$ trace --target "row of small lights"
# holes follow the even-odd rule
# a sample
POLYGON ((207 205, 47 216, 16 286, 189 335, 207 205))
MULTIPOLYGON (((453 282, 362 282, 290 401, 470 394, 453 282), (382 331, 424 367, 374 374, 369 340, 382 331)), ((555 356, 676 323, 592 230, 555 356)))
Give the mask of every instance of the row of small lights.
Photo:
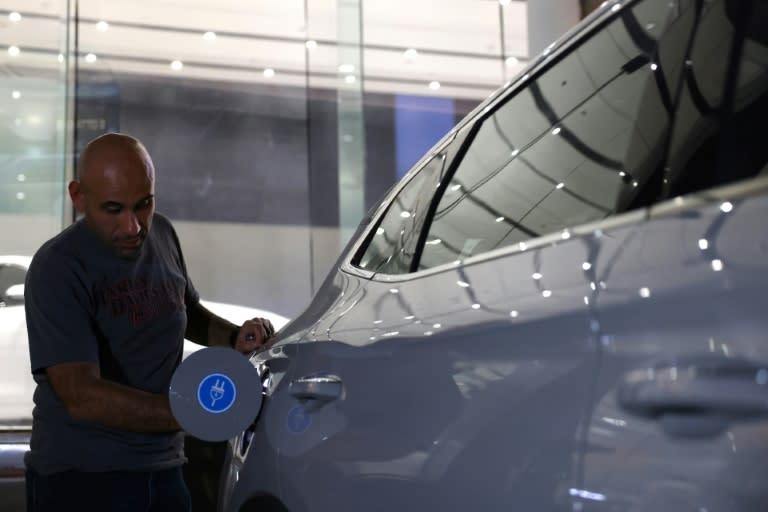
MULTIPOLYGON (((722 271, 725 267, 721 259, 712 259, 711 264, 712 270, 716 272, 722 271)), ((720 209, 723 213, 730 213, 733 209, 733 203, 726 201, 721 204, 720 209)), ((651 290, 647 287, 643 287, 638 290, 638 294, 643 298, 651 298, 651 290)), ((700 250, 705 251, 709 248, 709 241, 703 238, 698 240, 698 246, 700 250)), ((459 279, 456 283, 460 288, 471 288, 470 283, 459 279)), ((544 276, 539 272, 535 272, 530 276, 534 281, 538 281, 542 280, 544 276)), ((580 266, 585 272, 591 270, 593 266, 590 262, 585 262, 580 266)), ((552 290, 544 289, 541 294, 545 298, 550 298, 553 294, 552 290)), ((509 317, 517 318, 520 313, 516 310, 512 310, 509 317)), ((475 303, 470 306, 474 310, 479 310, 483 307, 478 303, 475 303)), ((599 281, 599 288, 604 289, 608 288, 605 282, 599 281)), ((590 287, 593 291, 597 290, 598 286, 595 282, 591 282, 590 287)), ((393 294, 399 294, 400 290, 396 288, 392 288, 388 291, 393 294)), ((391 336, 398 335, 400 332, 392 332, 381 335, 384 336, 391 336)), ((590 302, 588 296, 584 296, 584 303, 588 306, 590 302)), ((403 318, 406 320, 412 320, 415 318, 412 314, 403 318)), ((372 324, 377 325, 381 324, 384 320, 375 320, 372 324)), ((442 327, 438 322, 431 327, 438 329, 442 327)), ((424 333, 426 335, 432 335, 432 330, 424 333)), ((602 232, 598 230, 596 234, 602 237, 602 232)), ((441 241, 436 238, 432 243, 441 241)), ((420 324, 420 319, 413 322, 420 324)), ((379 235, 383 232, 380 227, 379 235)), ((373 336, 369 339, 376 340, 373 336)))
MULTIPOLYGON (((356 83, 356 75, 350 74, 355 72, 355 66, 350 64, 343 64, 339 66, 339 73, 347 73, 344 78, 346 83, 356 83)), ((404 56, 406 60, 412 62, 418 57, 418 50, 413 48, 409 48, 404 51, 404 56)), ((211 42, 215 41, 217 37, 216 33, 212 31, 207 31, 202 34, 202 38, 206 41, 211 42)), ((173 60, 170 64, 171 69, 175 71, 181 71, 185 64, 180 60, 173 60)), ((109 23, 102 20, 96 23, 96 28, 98 31, 105 32, 109 30, 109 23)), ((9 55, 13 57, 18 57, 21 52, 20 48, 16 46, 9 46, 8 51, 9 55)), ((21 21, 22 17, 20 13, 16 12, 9 13, 9 20, 15 23, 21 21)), ((305 43, 306 49, 313 50, 319 46, 316 40, 307 40, 305 43)), ((263 70, 263 76, 267 78, 271 78, 275 76, 276 72, 273 68, 267 68, 263 70)), ((85 57, 85 61, 92 64, 98 60, 96 54, 92 53, 88 53, 85 57)), ((428 87, 432 90, 438 90, 442 87, 439 81, 430 81, 428 87)), ((505 62, 509 65, 515 65, 519 63, 518 59, 514 57, 508 57, 505 62)), ((58 57, 59 62, 63 62, 64 58, 60 53, 58 57)))

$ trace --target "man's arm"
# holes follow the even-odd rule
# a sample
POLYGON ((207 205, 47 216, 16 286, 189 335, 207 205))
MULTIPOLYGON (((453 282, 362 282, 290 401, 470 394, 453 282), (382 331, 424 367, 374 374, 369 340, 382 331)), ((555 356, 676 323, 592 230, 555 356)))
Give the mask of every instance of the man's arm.
POLYGON ((182 430, 172 415, 168 397, 161 394, 153 394, 106 380, 101 379, 99 367, 96 363, 78 362, 59 364, 48 367, 46 371, 47 377, 57 396, 61 399, 70 415, 76 419, 96 422, 112 427, 137 432, 169 432, 182 430))
POLYGON ((242 353, 246 354, 263 347, 274 334, 274 328, 268 319, 256 318, 246 321, 242 326, 238 326, 214 314, 198 302, 193 306, 187 308, 188 323, 185 335, 187 339, 205 346, 215 346, 230 347, 242 353))

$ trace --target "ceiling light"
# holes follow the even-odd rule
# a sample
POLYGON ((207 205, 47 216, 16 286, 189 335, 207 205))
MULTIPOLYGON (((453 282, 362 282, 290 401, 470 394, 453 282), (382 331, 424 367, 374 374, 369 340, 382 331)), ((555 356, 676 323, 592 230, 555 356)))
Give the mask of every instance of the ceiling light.
POLYGON ((560 127, 556 127, 552 132, 553 135, 557 135, 561 132, 561 128, 560 127))
POLYGON ((411 217, 411 213, 408 211, 403 211, 400 213, 400 217, 403 218, 409 218, 411 217))
POLYGON ((64 61, 64 56, 63 54, 59 54, 57 58, 57 59, 59 63, 63 63, 64 61))
POLYGON ((24 192, 19 192, 16 194, 16 198, 19 200, 24 200, 26 196, 25 196, 24 192))
POLYGON ((345 82, 349 84, 355 83, 356 79, 355 75, 348 75, 346 76, 345 77, 345 82))
POLYGON ((582 269, 585 271, 587 271, 591 269, 592 268, 592 264, 589 262, 584 262, 582 265, 582 269))
POLYGON ((502 215, 501 217, 497 217, 495 220, 495 222, 500 223, 498 222, 503 222, 505 219, 502 215))
POLYGON ((520 150, 519 149, 515 149, 515 150, 511 152, 511 156, 513 157, 517 156, 520 152, 520 150))
POLYGON ((512 56, 505 59, 505 64, 508 66, 514 66, 519 64, 519 59, 513 56, 512 56))
POLYGON ((439 323, 435 323, 434 325, 433 323, 433 328, 436 329, 438 329, 442 327, 443 326, 439 323))
POLYGON ((20 53, 20 49, 16 46, 11 46, 8 48, 8 52, 10 56, 15 57, 19 55, 20 53))
POLYGON ((478 303, 474 303, 476 304, 472 304, 471 308, 475 310, 479 310, 481 307, 482 306, 478 303))
POLYGON ((561 182, 556 185, 556 189, 560 189, 564 188, 565 184, 561 182))
POLYGON ((534 280, 539 280, 543 277, 541 273, 537 272, 531 275, 534 280))
POLYGON ((711 264, 713 271, 718 272, 724 269, 724 265, 722 261, 723 260, 715 259, 711 261, 711 264))
POLYGON ((109 28, 109 24, 105 21, 101 20, 103 21, 99 21, 96 25, 97 30, 102 32, 106 32, 109 28))
POLYGON ((395 288, 391 288, 389 291, 391 292, 389 293, 395 294, 399 293, 399 289, 395 288))
POLYGON ((418 51, 416 49, 410 48, 404 52, 404 54, 405 58, 410 61, 412 61, 416 59, 418 55, 418 51))
POLYGON ((543 290, 542 293, 542 295, 544 298, 548 298, 552 296, 552 291, 550 290, 543 290))
POLYGON ((459 184, 457 184, 450 187, 450 190, 455 192, 461 189, 461 185, 459 184))
POLYGON ((383 228, 379 227, 378 227, 376 232, 378 236, 379 235, 384 235, 385 231, 383 228))
POLYGON ((265 68, 263 72, 263 76, 267 78, 271 78, 275 76, 275 70, 271 68, 265 68))
POLYGON ((90 63, 94 63, 97 61, 97 57, 96 55, 92 53, 88 53, 85 57, 86 62, 90 63))
POLYGON ((510 317, 515 318, 517 318, 519 314, 518 311, 514 310, 510 312, 510 317))
POLYGON ((652 63, 650 67, 652 71, 656 71, 658 68, 658 64, 654 63, 652 63))
POLYGON ((727 213, 731 212, 733 209, 733 204, 730 202, 726 201, 721 204, 720 208, 722 212, 727 213))
POLYGON ((570 232, 568 230, 564 230, 560 237, 564 240, 565 240, 569 239, 571 236, 570 232))
POLYGON ((338 67, 340 73, 353 73, 356 69, 354 65, 352 64, 343 64, 338 67))
POLYGON ((615 4, 611 9, 612 12, 616 12, 620 10, 621 9, 621 5, 619 4, 615 4))
POLYGON ((216 33, 212 31, 207 31, 202 36, 204 40, 209 41, 215 41, 217 37, 216 33))
POLYGON ((311 50, 317 48, 318 44, 315 40, 308 40, 305 42, 305 46, 306 48, 311 50))
POLYGON ((20 21, 21 21, 22 17, 20 13, 18 12, 13 12, 9 13, 8 17, 10 21, 16 23, 20 21))
POLYGON ((502 6, 506 6, 510 5, 511 1, 512 0, 499 0, 499 4, 502 6))
POLYGON ((25 174, 22 173, 17 175, 17 181, 22 182, 26 181, 26 177, 25 174))
POLYGON ((701 239, 698 241, 698 245, 700 249, 701 250, 707 250, 709 246, 709 243, 707 239, 701 239))
POLYGON ((470 284, 464 281, 459 280, 458 282, 457 280, 457 285, 461 287, 466 288, 470 287, 470 284))
POLYGON ((439 81, 431 81, 429 84, 429 88, 432 90, 436 90, 440 89, 441 85, 439 81))
POLYGON ((11 92, 13 93, 11 94, 13 99, 19 99, 21 98, 21 94, 20 91, 15 90, 11 92))
POLYGON ((639 295, 643 298, 649 298, 651 295, 650 289, 646 287, 644 287, 639 290, 639 295))
POLYGON ((182 61, 178 60, 175 60, 171 62, 170 66, 172 70, 178 71, 182 69, 183 69, 183 65, 182 61))

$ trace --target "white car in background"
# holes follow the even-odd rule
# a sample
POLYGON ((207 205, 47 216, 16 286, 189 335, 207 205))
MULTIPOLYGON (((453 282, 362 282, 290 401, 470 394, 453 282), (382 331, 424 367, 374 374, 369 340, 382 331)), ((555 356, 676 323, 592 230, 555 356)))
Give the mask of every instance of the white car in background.
MULTIPOLYGON (((33 404, 32 397, 35 387, 30 371, 30 367, 24 304, 24 284, 26 273, 32 260, 31 256, 0 255, 0 425, 30 425, 33 404)), ((238 305, 201 300, 202 304, 212 312, 238 325, 253 317, 263 317, 269 319, 277 331, 289 321, 286 317, 272 312, 238 305)), ((198 344, 185 340, 184 357, 201 348, 198 344)))

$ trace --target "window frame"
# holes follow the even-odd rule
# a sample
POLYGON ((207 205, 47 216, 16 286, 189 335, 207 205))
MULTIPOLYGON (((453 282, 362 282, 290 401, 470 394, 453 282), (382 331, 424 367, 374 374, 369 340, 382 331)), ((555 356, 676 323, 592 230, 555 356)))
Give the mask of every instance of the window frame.
MULTIPOLYGON (((448 262, 423 270, 416 270, 432 223, 434 212, 438 206, 445 189, 455 174, 462 160, 483 124, 510 100, 607 26, 623 16, 626 10, 645 0, 617 0, 602 6, 550 46, 514 78, 492 94, 440 141, 381 202, 364 235, 360 237, 341 266, 341 270, 353 274, 365 273, 368 279, 383 282, 401 282, 439 273, 461 266, 497 258, 503 255, 522 252, 562 241, 562 232, 558 231, 529 239, 523 242, 490 250, 464 259, 459 262, 448 262), (366 271, 355 265, 367 248, 371 237, 383 219, 397 195, 425 165, 441 152, 463 132, 467 132, 459 144, 453 157, 448 161, 440 185, 433 194, 426 219, 421 231, 411 266, 411 272, 400 274, 388 274, 366 271)), ((653 218, 675 214, 729 197, 732 190, 738 196, 752 195, 766 189, 767 179, 757 178, 746 184, 726 185, 703 191, 707 197, 701 197, 697 194, 672 198, 666 197, 648 205, 568 228, 569 235, 576 236, 596 234, 604 230, 638 223, 653 218)))

